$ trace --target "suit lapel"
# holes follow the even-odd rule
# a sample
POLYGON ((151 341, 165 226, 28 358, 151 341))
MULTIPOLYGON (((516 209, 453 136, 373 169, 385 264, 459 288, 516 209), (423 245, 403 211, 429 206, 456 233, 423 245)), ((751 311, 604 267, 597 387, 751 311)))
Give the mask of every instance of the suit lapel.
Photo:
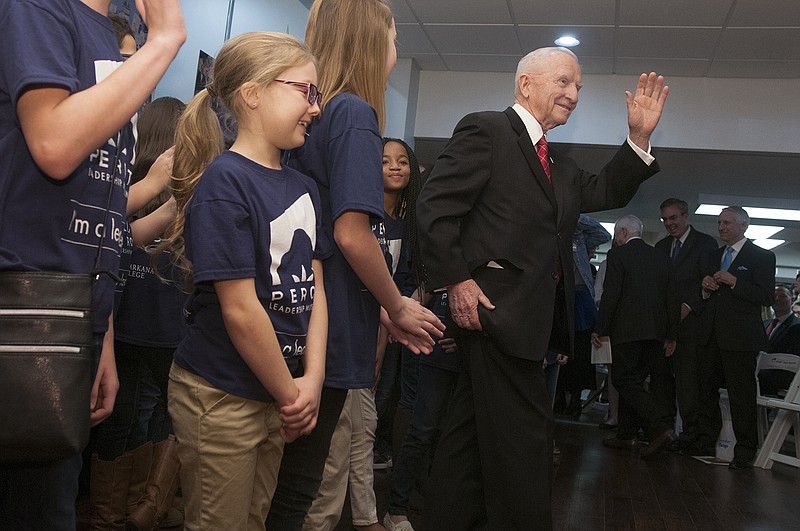
MULTIPOLYGON (((514 130, 518 137, 517 142, 519 147, 533 174, 536 181, 544 192, 546 197, 557 210, 558 204, 553 187, 548 179, 540 162, 534 146, 526 129, 524 124, 513 108, 509 107, 505 111, 514 130)), ((551 176, 553 171, 551 166, 551 176)))

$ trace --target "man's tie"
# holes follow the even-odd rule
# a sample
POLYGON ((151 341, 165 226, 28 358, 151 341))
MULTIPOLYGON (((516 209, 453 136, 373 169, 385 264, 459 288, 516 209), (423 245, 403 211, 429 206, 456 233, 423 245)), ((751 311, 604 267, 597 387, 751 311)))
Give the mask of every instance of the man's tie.
POLYGON ((721 270, 727 271, 730 266, 732 262, 732 257, 734 249, 727 245, 725 254, 723 258, 721 266, 721 270))
POLYGON ((780 321, 778 318, 774 318, 768 326, 765 331, 768 338, 770 337, 772 333, 775 329, 779 325, 780 321))
POLYGON ((536 144, 536 149, 538 157, 541 163, 547 177, 550 182, 552 183, 550 168, 549 163, 549 156, 548 145, 546 140, 543 135, 536 144))
POLYGON ((681 240, 676 238, 674 241, 674 244, 672 252, 671 258, 673 262, 676 261, 680 253, 681 247, 682 245, 681 240))

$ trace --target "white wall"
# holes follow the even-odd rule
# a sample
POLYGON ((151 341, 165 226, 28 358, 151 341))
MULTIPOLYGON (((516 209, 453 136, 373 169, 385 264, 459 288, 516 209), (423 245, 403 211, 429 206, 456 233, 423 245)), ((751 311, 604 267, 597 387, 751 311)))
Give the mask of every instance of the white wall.
MULTIPOLYGON (((187 102, 193 97, 199 51, 202 50, 215 57, 224 41, 229 2, 225 0, 194 0, 182 3, 187 33, 187 39, 176 58, 155 91, 155 97, 166 96, 173 96, 187 102)), ((297 0, 235 0, 231 32, 232 37, 248 31, 266 31, 287 32, 301 39, 303 38, 309 10, 297 0)))
POLYGON ((419 87, 419 81, 420 71, 417 65, 410 59, 399 59, 391 75, 386 93, 386 124, 384 136, 403 139, 413 148, 416 110, 419 87))
MULTIPOLYGON (((798 152, 800 132, 800 106, 796 95, 800 92, 800 80, 758 79, 667 78, 670 92, 664 114, 651 143, 660 147, 667 147, 784 152, 798 152)), ((449 138, 458 120, 467 113, 480 110, 502 110, 513 102, 513 74, 422 71, 420 76, 419 95, 416 116, 415 137, 449 138)), ((635 90, 636 76, 584 75, 579 105, 566 125, 553 130, 547 137, 552 141, 597 144, 617 144, 623 141, 627 132, 626 112, 624 90, 635 90)))

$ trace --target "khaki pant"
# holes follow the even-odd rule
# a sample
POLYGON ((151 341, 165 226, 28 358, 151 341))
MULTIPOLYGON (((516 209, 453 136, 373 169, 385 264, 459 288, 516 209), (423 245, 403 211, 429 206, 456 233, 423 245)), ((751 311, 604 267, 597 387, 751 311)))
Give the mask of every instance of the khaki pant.
POLYGON ((374 399, 370 389, 354 389, 349 391, 344 407, 332 439, 329 455, 326 461, 323 479, 319 492, 310 509, 303 526, 303 531, 330 531, 337 525, 342 511, 349 481, 352 522, 354 526, 366 526, 378 522, 376 510, 376 500, 373 487, 373 450, 377 417, 374 399))
POLYGON ((185 530, 263 530, 276 484, 284 444, 278 432, 281 424, 276 404, 245 399, 221 391, 199 376, 173 363, 170 373, 168 406, 178 444, 178 454, 181 464, 181 487, 185 502, 185 530))

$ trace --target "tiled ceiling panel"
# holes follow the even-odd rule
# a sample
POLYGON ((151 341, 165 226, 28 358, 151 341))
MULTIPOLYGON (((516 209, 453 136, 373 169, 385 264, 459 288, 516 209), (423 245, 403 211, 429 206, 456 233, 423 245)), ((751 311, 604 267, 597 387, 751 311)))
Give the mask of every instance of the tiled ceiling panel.
POLYGON ((800 59, 800 0, 565 0, 558 2, 539 0, 389 0, 395 9, 398 34, 398 51, 401 57, 416 58, 422 69, 479 71, 488 65, 491 72, 506 67, 512 73, 517 63, 509 58, 491 62, 486 56, 520 56, 535 48, 552 45, 553 39, 563 34, 575 35, 582 43, 573 50, 581 59, 586 73, 627 73, 646 64, 663 66, 666 74, 685 76, 799 78, 793 62, 800 59))
POLYGON ((514 26, 508 25, 449 25, 427 24, 425 28, 436 49, 443 54, 521 54, 521 50, 514 26))
POLYGON ((711 26, 722 27, 734 0, 620 0, 620 6, 618 23, 622 25, 641 26, 711 26))
POLYGON ((423 24, 430 23, 469 23, 492 24, 509 24, 513 22, 505 0, 483 0, 479 2, 464 2, 460 0, 406 0, 409 6, 423 24))
POLYGON ((615 0, 572 0, 552 1, 510 0, 516 24, 593 25, 613 25, 615 21, 615 0))

